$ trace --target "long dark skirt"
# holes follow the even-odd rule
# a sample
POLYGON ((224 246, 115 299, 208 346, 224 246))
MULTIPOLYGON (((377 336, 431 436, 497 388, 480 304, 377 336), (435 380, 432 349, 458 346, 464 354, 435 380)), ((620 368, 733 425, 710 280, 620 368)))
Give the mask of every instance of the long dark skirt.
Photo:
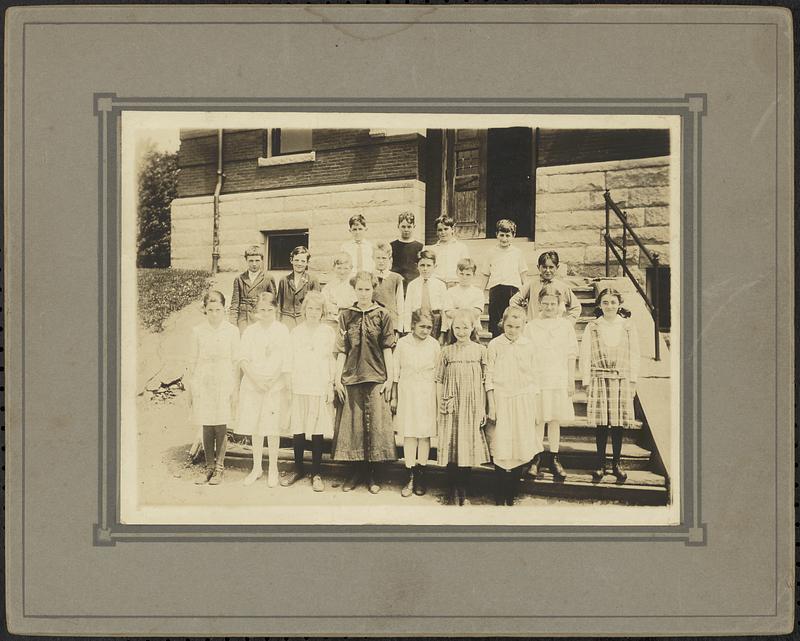
POLYGON ((347 397, 343 406, 337 403, 337 412, 334 439, 332 445, 332 458, 336 460, 349 461, 393 461, 397 459, 393 427, 389 405, 380 392, 381 383, 362 383, 345 386, 347 397))

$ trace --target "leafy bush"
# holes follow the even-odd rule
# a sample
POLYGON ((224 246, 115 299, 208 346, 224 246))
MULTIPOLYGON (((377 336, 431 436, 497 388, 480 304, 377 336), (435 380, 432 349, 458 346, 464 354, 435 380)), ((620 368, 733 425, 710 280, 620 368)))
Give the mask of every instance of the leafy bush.
POLYGON ((177 197, 177 177, 178 171, 177 154, 159 151, 151 146, 144 156, 138 175, 138 218, 137 267, 169 267, 170 261, 171 214, 170 208, 172 200, 177 197))
POLYGON ((203 270, 167 269, 151 269, 139 268, 138 273, 138 313, 141 324, 150 331, 159 332, 163 330, 163 323, 170 314, 199 299, 208 288, 211 280, 211 273, 203 270))

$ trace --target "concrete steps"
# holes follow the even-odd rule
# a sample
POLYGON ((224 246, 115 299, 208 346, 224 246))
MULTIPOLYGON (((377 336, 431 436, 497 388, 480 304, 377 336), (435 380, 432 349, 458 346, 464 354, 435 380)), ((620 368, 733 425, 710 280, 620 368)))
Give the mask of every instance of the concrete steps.
MULTIPOLYGON (((622 484, 613 476, 608 474, 598 481, 593 480, 590 468, 574 467, 563 442, 562 451, 559 455, 566 472, 566 477, 563 481, 555 480, 549 471, 542 471, 536 479, 529 474, 524 475, 520 494, 548 496, 571 500, 597 500, 640 505, 664 505, 668 499, 668 489, 663 477, 639 466, 627 466, 628 480, 622 484)), ((482 503, 492 505, 494 471, 491 465, 474 466, 471 476, 471 496, 473 504, 482 503)), ((402 460, 382 465, 380 471, 384 491, 399 491, 405 480, 405 472, 402 460)), ((322 474, 333 490, 349 473, 348 464, 331 460, 325 455, 322 462, 322 474)), ((426 467, 430 494, 444 495, 447 490, 446 470, 431 459, 426 467)), ((248 467, 251 453, 249 446, 230 444, 227 456, 228 464, 248 467)), ((291 471, 293 456, 291 448, 283 447, 280 452, 279 467, 283 473, 291 471)), ((628 451, 632 459, 642 454, 634 447, 628 451)), ((304 460, 308 466, 311 462, 310 453, 306 452, 304 460)))
MULTIPOLYGON (((573 396, 576 418, 569 424, 562 425, 559 458, 566 471, 566 478, 562 481, 556 481, 548 471, 544 471, 535 479, 529 475, 523 480, 522 494, 549 496, 569 500, 591 500, 646 505, 666 505, 669 500, 669 487, 667 479, 658 472, 653 453, 649 428, 640 420, 632 427, 624 430, 621 462, 628 475, 626 483, 620 483, 610 474, 597 482, 590 475, 596 464, 595 427, 588 425, 586 417, 586 394, 582 389, 573 396)), ((489 465, 475 467, 472 476, 473 503, 493 505, 493 468, 489 465)), ((573 286, 573 291, 581 301, 584 312, 576 325, 579 338, 589 319, 593 318, 595 289, 592 284, 573 286)), ((398 491, 404 482, 403 445, 401 438, 396 438, 399 461, 384 466, 385 484, 398 491)), ((445 493, 447 485, 444 469, 435 464, 436 450, 434 441, 428 466, 430 492, 445 493)), ((332 479, 343 478, 347 472, 347 465, 329 459, 331 442, 327 439, 324 446, 323 473, 332 479)), ((232 460, 250 459, 251 451, 248 445, 230 443, 227 456, 232 460)), ((280 456, 284 470, 292 458, 291 439, 282 437, 280 456)), ((480 339, 485 345, 491 339, 491 335, 484 331, 480 339)), ((609 437, 606 455, 610 466, 611 446, 609 437)), ((488 314, 484 314, 482 319, 485 331, 488 320, 488 314)), ((305 455, 310 464, 310 451, 305 455)))

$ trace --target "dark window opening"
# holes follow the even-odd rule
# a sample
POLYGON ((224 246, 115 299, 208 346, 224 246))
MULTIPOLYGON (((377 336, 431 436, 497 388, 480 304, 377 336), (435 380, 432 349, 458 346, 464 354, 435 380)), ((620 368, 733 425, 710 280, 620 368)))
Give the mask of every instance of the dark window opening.
POLYGON ((268 146, 268 156, 286 155, 287 154, 307 152, 312 150, 312 129, 281 129, 277 128, 269 130, 271 133, 270 142, 272 144, 268 146))
POLYGON ((298 246, 308 247, 308 230, 288 230, 286 231, 264 232, 266 242, 267 270, 291 270, 290 254, 293 249, 298 246))

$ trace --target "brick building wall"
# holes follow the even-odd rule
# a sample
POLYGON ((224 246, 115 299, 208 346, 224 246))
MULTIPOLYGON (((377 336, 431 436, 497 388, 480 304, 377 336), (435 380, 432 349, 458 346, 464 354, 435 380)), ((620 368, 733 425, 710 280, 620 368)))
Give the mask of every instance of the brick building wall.
MULTIPOLYGON (((308 230, 312 269, 326 279, 332 257, 349 237, 347 220, 354 214, 363 214, 368 222, 368 239, 392 241, 397 235, 397 214, 410 209, 417 216, 419 237, 423 234, 425 196, 423 154, 424 137, 416 133, 382 136, 370 135, 369 129, 316 129, 312 131, 313 161, 259 167, 258 159, 267 156, 267 130, 223 130, 223 171, 225 176, 220 201, 220 270, 244 269, 243 250, 250 245, 260 245, 269 250, 268 236, 273 231, 308 230)), ((179 154, 178 198, 172 202, 172 266, 180 268, 210 268, 213 215, 213 194, 216 182, 218 137, 216 130, 182 130, 179 154)))
MULTIPOLYGON (((342 130, 322 129, 312 131, 312 147, 316 154, 315 161, 264 167, 258 167, 258 158, 266 156, 267 132, 263 130, 224 130, 223 135, 223 169, 225 176, 222 194, 285 188, 410 179, 424 180, 421 160, 424 137, 415 134, 381 137, 370 136, 369 130, 342 130)), ((183 131, 179 153, 178 196, 182 198, 212 194, 216 183, 217 131, 183 131)))

